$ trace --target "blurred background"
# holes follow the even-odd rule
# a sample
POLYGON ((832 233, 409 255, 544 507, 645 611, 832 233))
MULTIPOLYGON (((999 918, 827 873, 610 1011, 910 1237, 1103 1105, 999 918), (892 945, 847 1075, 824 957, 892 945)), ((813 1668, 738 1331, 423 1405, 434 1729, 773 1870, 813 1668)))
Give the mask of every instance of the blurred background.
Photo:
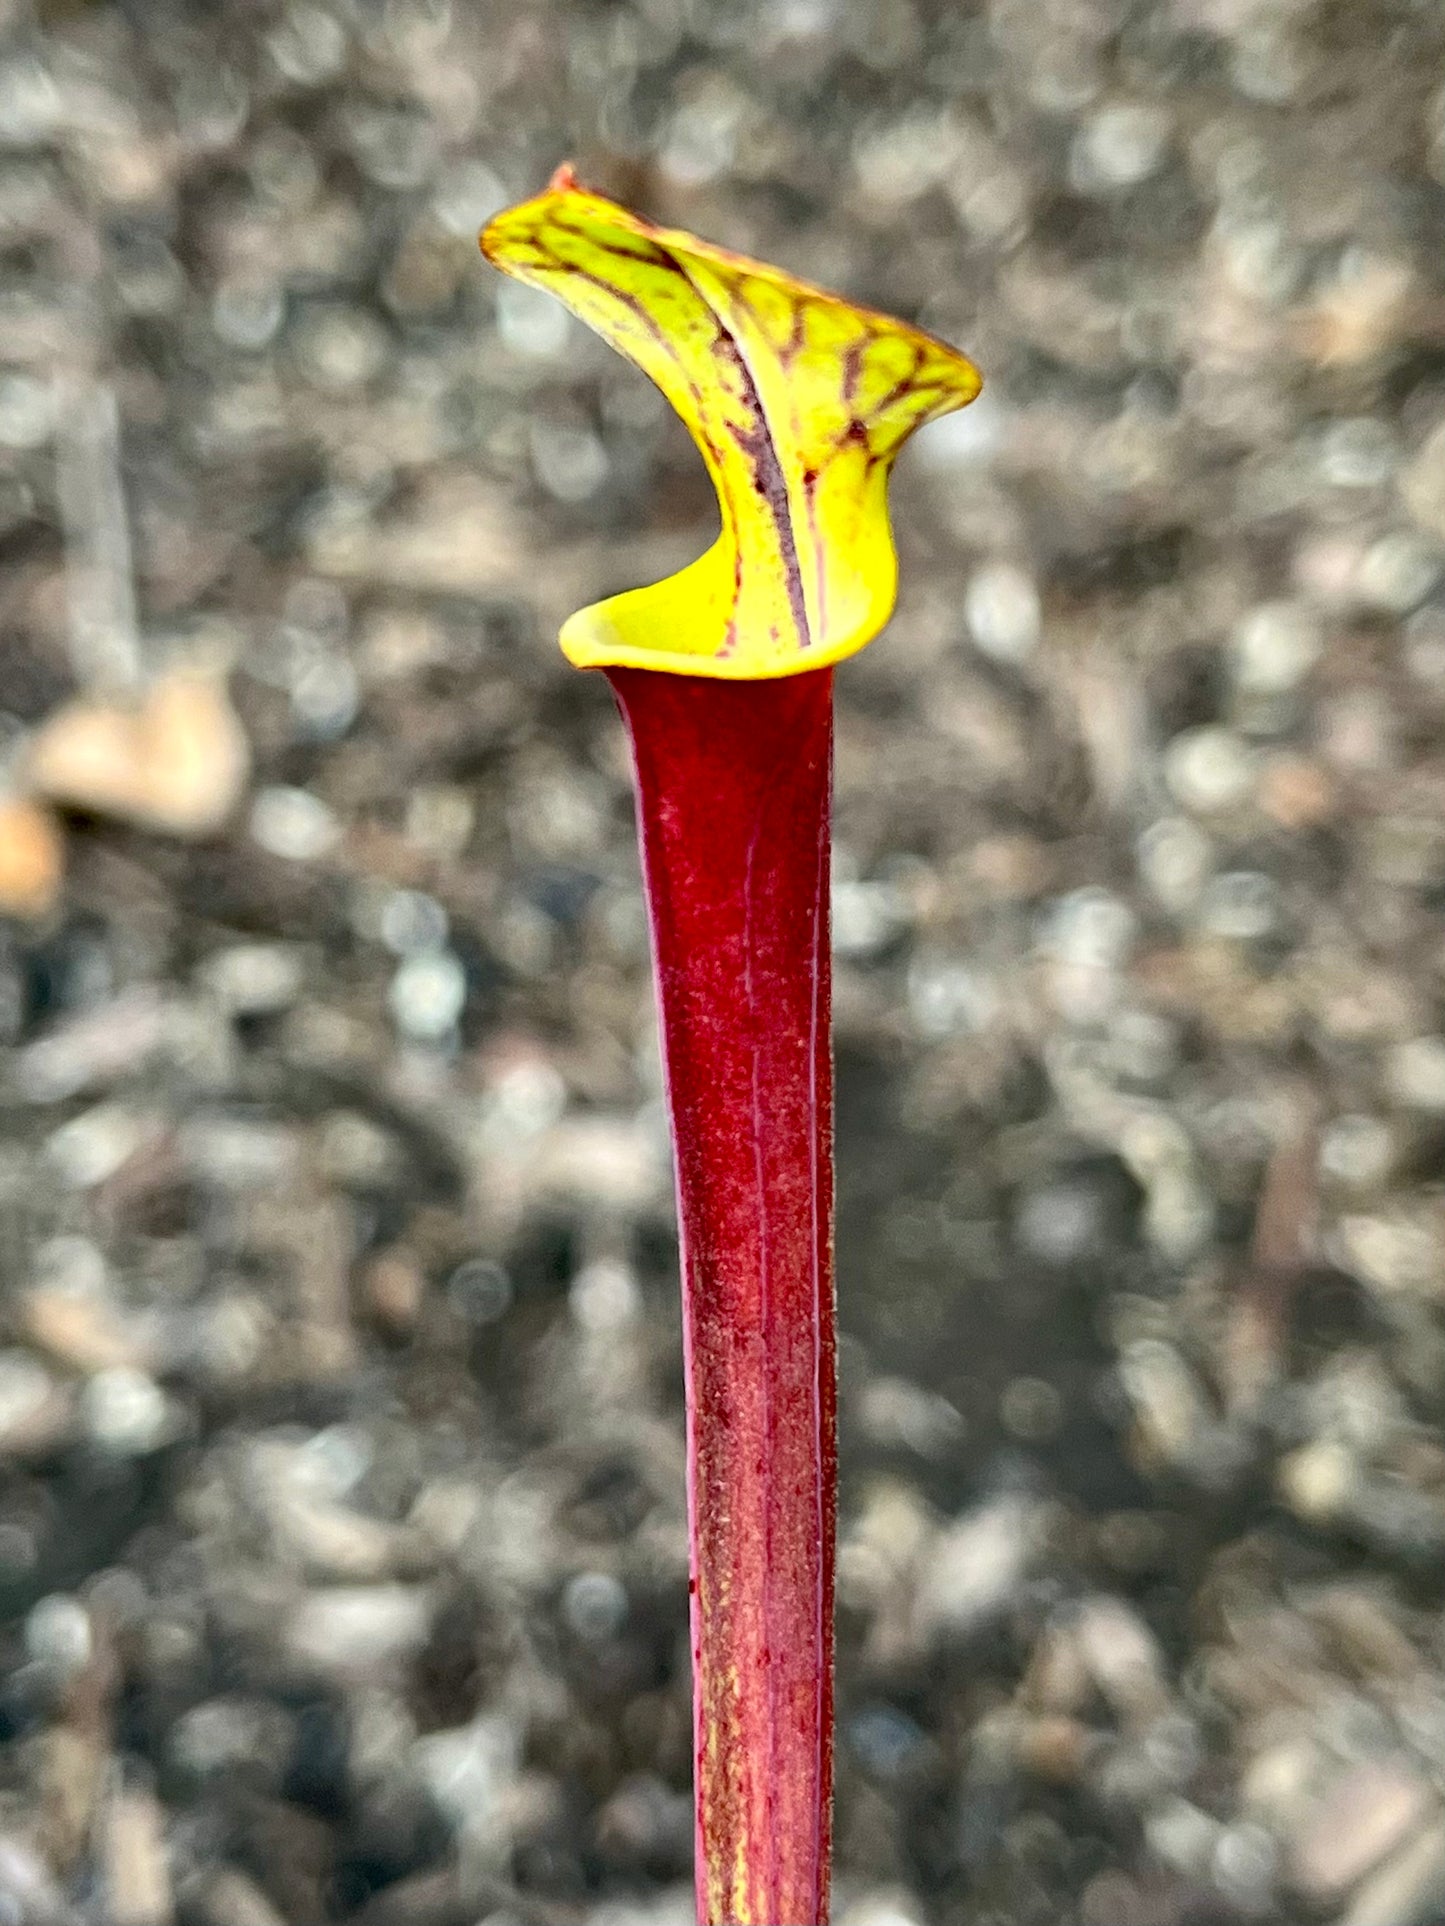
POLYGON ((985 398, 911 447, 894 488, 904 591, 891 633, 840 673, 836 914, 843 1420, 837 1911, 847 1926, 1425 1926, 1445 1918, 1445 1035, 1445 15, 1425 0, 0 0, 0 1923, 44 1926, 682 1926, 691 1913, 681 1374, 669 1176, 623 744, 604 683, 563 665, 554 629, 581 602, 676 567, 712 538, 711 496, 693 448, 644 380, 549 303, 481 263, 476 228, 572 156, 590 184, 947 335, 986 371, 985 398))

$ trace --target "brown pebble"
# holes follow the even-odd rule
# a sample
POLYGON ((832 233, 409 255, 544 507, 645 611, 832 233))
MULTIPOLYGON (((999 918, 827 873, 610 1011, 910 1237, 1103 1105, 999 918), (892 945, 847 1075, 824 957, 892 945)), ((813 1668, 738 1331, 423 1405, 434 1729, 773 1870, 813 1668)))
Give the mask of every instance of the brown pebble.
POLYGON ((1329 820, 1335 812, 1336 800, 1335 787, 1328 774, 1315 763, 1299 756, 1283 754, 1269 760, 1262 771, 1257 792, 1259 805, 1264 814, 1284 828, 1294 831, 1316 826, 1329 820))
POLYGON ((172 1901, 169 1864, 164 1835, 164 1816, 155 1799, 147 1792, 133 1789, 119 1792, 110 1803, 104 1831, 104 1849, 111 1926, 171 1926, 175 1916, 172 1901))
POLYGON ((1416 297, 1412 269, 1404 262, 1377 256, 1364 259, 1352 275, 1331 287, 1300 319, 1297 331, 1299 346, 1310 361, 1323 368, 1352 368, 1371 363, 1397 343, 1408 330, 1416 297))
POLYGON ((425 1291, 425 1276, 409 1253, 393 1251, 377 1256, 366 1270, 363 1289, 365 1306, 377 1323, 391 1334, 401 1336, 413 1330, 425 1291))
POLYGON ((31 1291, 22 1299, 21 1322, 25 1338, 51 1358, 86 1377, 107 1369, 141 1369, 148 1363, 144 1346, 125 1328, 114 1308, 102 1299, 61 1289, 40 1288, 31 1291))
POLYGON ((1047 853, 1036 840, 1025 836, 1004 834, 981 839, 975 844, 968 858, 968 876, 972 884, 992 895, 1008 898, 1031 896, 1046 888, 1052 876, 1052 864, 1047 853))
POLYGON ((1044 1715, 1029 1720, 1019 1737, 1018 1751, 1021 1762, 1038 1777, 1054 1784, 1067 1784, 1078 1781, 1091 1749, 1091 1736, 1087 1727, 1077 1720, 1063 1715, 1044 1715))

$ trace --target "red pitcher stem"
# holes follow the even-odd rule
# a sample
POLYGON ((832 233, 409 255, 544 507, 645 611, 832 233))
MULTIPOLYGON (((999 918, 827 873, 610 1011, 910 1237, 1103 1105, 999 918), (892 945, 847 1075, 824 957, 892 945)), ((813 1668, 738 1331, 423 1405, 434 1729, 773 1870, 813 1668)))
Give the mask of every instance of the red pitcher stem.
POLYGON ((836 1489, 832 1130, 828 888, 832 726, 832 671, 747 683, 615 668, 608 672, 631 734, 676 1169, 683 1274, 691 1543, 698 1919, 705 1926, 819 1926, 827 1919, 832 1777, 833 1578, 836 1489))

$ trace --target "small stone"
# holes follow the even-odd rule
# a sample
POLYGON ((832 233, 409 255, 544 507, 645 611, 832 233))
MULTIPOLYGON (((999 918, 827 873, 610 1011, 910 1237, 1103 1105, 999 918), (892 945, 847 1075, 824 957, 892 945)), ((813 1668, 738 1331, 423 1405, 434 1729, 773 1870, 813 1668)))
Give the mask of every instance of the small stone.
POLYGON ((1016 1735, 1019 1760, 1031 1773, 1051 1784, 1070 1785, 1077 1783, 1086 1767, 1093 1746, 1091 1732, 1080 1720, 1063 1714, 1052 1713, 1029 1717, 1016 1735))
POLYGON ((1195 1456, 1212 1428, 1212 1414, 1202 1386, 1179 1352, 1161 1339, 1141 1338, 1127 1345, 1120 1357, 1119 1374, 1138 1421, 1142 1440, 1148 1453, 1172 1465, 1186 1464, 1195 1456))
POLYGON ((432 206, 439 224, 450 234, 471 241, 477 233, 509 201, 508 191, 497 175, 481 161, 469 158, 449 166, 440 175, 433 190, 432 206))
POLYGON ((986 390, 974 403, 929 425, 917 440, 917 463, 924 471, 931 471, 943 481, 986 467, 1000 447, 1006 431, 1006 418, 1002 408, 990 390, 986 390))
POLYGON ((841 878, 834 881, 831 893, 833 946, 836 954, 847 957, 861 957, 878 953, 905 927, 909 917, 909 907, 902 893, 890 882, 841 878))
POLYGON ((431 948, 407 957, 393 978, 387 999, 398 1029, 418 1042, 437 1043, 452 1034, 465 1008, 467 997, 466 975, 460 960, 449 950, 431 948))
POLYGON ((336 307, 316 310, 295 328, 294 347, 304 373, 315 386, 330 393, 345 394, 365 387, 379 375, 387 357, 387 337, 383 326, 365 311, 336 307))
POLYGON ((1337 1901, 1383 1859, 1440 1813, 1430 1784, 1402 1759, 1366 1762, 1342 1772, 1318 1803, 1310 1820, 1291 1848, 1291 1871, 1297 1887, 1317 1902, 1337 1901))
POLYGON ((529 433, 533 469, 542 487, 557 500, 567 504, 583 502, 598 494, 607 480, 611 465, 605 445, 597 435, 585 427, 553 424, 538 419, 530 424, 529 433))
POLYGON ((414 1327, 426 1298, 426 1274, 410 1254, 396 1250, 371 1261, 362 1274, 362 1293, 377 1322, 396 1337, 405 1337, 414 1327))
POLYGON ((250 828, 254 841, 273 854, 295 862, 311 862, 329 853, 340 840, 340 825, 326 804, 303 789, 276 786, 263 789, 256 796, 251 815, 250 828))
POLYGON ((1335 529, 1302 535, 1295 549, 1291 574, 1307 603, 1327 610, 1342 611, 1352 607, 1356 599, 1356 584, 1366 545, 1357 531, 1335 529))
POLYGON ((890 1890, 875 1891, 859 1893, 847 1906, 839 1920, 839 1926, 922 1926, 927 1914, 921 1904, 908 1893, 890 1890))
POLYGON ((733 165, 747 110, 747 99, 733 83, 717 73, 707 73, 700 84, 693 87, 671 117, 656 160, 665 177, 682 189, 693 189, 719 178, 733 165))
POLYGON ((318 1140, 317 1167, 331 1180, 360 1190, 383 1187, 395 1179, 403 1161, 394 1134, 373 1118, 358 1110, 340 1109, 327 1115, 318 1140))
POLYGON ((287 9, 280 23, 267 38, 267 47, 276 66, 287 79, 301 86, 316 86, 335 77, 342 69, 346 56, 346 34, 340 20, 328 8, 303 0, 287 9))
POLYGON ((1207 813, 1219 812, 1240 806, 1249 796, 1254 782, 1255 764, 1249 748, 1239 736, 1222 727, 1206 726, 1186 731, 1171 741, 1165 752, 1165 773, 1170 789, 1183 807, 1207 813))
POLYGON ((948 176, 957 159, 958 139, 948 119, 933 109, 888 117, 860 134, 853 143, 853 164, 866 196, 881 207, 900 210, 948 176))
POLYGON ((1170 131, 1169 114, 1161 107, 1148 103, 1116 102, 1103 107, 1090 117, 1074 140, 1070 156, 1070 179, 1083 193, 1102 193, 1136 185, 1157 171, 1164 158, 1170 131))
POLYGON ((622 1117, 599 1114, 567 1118, 554 1125, 540 1142, 529 1173, 536 1197, 547 1196, 625 1213, 635 1212, 656 1199, 666 1171, 666 1143, 645 1117, 622 1117))
POLYGON ((1388 1178, 1395 1156, 1394 1138, 1389 1126, 1381 1119, 1365 1115, 1349 1114, 1336 1119, 1325 1128, 1321 1137, 1319 1163, 1322 1174, 1338 1182, 1365 1189, 1382 1183, 1388 1178))
POLYGON ((908 1449, 927 1459, 939 1459, 964 1435, 964 1422, 956 1407, 945 1398, 907 1380, 889 1374, 870 1379, 859 1400, 859 1420, 869 1440, 886 1449, 908 1449))
POLYGON ((339 1499, 353 1494, 376 1462, 376 1452, 371 1434, 361 1425, 342 1422, 330 1425, 313 1435, 303 1447, 297 1475, 301 1485, 309 1484, 317 1491, 339 1499))
POLYGON ((175 81, 175 110, 177 126, 185 147, 197 153, 216 152, 230 147, 244 124, 249 106, 246 82, 233 67, 214 61, 183 69, 175 81))
POLYGON ((435 951, 445 944, 449 931, 449 921, 446 911, 435 898, 417 890, 399 889, 386 892, 375 920, 376 933, 382 943, 398 957, 406 957, 420 952, 435 951))
POLYGON ((436 130, 428 116, 403 107, 383 107, 360 96, 353 98, 344 115, 353 156, 368 178, 384 188, 404 193, 425 186, 434 174, 439 151, 436 130))
POLYGON ((235 944, 213 953, 200 968, 200 979, 228 1012, 239 1017, 271 1016, 293 1005, 300 993, 304 979, 300 955, 294 948, 277 943, 252 942, 235 944))
POLYGON ((1298 831, 1328 822, 1336 812, 1337 796, 1335 785, 1328 773, 1310 758, 1290 753, 1282 753, 1267 757, 1262 767, 1258 788, 1259 806, 1267 816, 1287 830, 1298 831))
POLYGON ((291 704, 301 732, 309 740, 327 742, 337 740, 345 734, 356 717, 360 702, 360 683, 355 669, 344 656, 332 652, 319 655, 293 676, 290 687, 291 704))
POLYGON ((1038 643, 1041 627, 1041 602, 1034 580, 1023 568, 1011 563, 997 562, 980 569, 970 578, 965 597, 965 618, 977 647, 987 656, 1001 662, 1018 663, 1030 656, 1038 643))
POLYGON ((1445 1901, 1445 1835, 1437 1828, 1427 1828, 1418 1834, 1362 1882, 1340 1920, 1340 1926, 1433 1926, 1445 1901))
POLYGON ((1399 717, 1378 690, 1357 690, 1335 697, 1321 705, 1318 720, 1318 741, 1323 758, 1337 769, 1350 773, 1383 774, 1396 766, 1399 717))
POLYGON ((75 1190, 91 1190, 113 1176, 144 1143, 148 1132, 145 1123, 131 1108, 118 1102, 95 1105, 72 1118, 52 1133, 45 1145, 47 1158, 61 1183, 75 1190))
POLYGON ((1428 1219, 1422 1219, 1400 1212, 1342 1217, 1337 1228, 1338 1250, 1345 1267, 1369 1285, 1386 1293, 1433 1294, 1440 1289, 1442 1252, 1438 1228, 1428 1219))
POLYGON ((422 1647, 431 1623, 432 1607, 429 1594, 423 1588, 398 1585, 357 1585, 317 1589, 310 1592, 291 1615, 284 1631, 285 1646, 293 1658, 329 1674, 367 1674, 407 1659, 422 1647))
POLYGON ((1275 601, 1258 606, 1237 626, 1232 639, 1233 670, 1238 688, 1251 695, 1274 695, 1294 689, 1319 659, 1323 649, 1323 632, 1318 619, 1305 604, 1291 601, 1275 601))
POLYGON ((1367 550, 1358 572, 1357 591, 1361 603, 1395 614, 1406 614, 1423 602, 1438 582, 1442 567, 1440 547, 1411 532, 1398 531, 1381 538, 1367 550))
POLYGON ((1351 368, 1370 362, 1389 347, 1408 320, 1408 309, 1416 292, 1414 276, 1408 264, 1351 248, 1336 277, 1302 323, 1301 332, 1306 353, 1322 366, 1351 368))
POLYGON ((33 1442, 40 1447, 53 1440, 63 1426, 64 1408, 55 1379, 38 1360, 19 1349, 0 1351, 0 1451, 9 1456, 23 1455, 33 1442))
POLYGON ((137 1369, 113 1367, 98 1372, 86 1385, 81 1398, 81 1416, 87 1432, 98 1445, 117 1456, 144 1456, 164 1443, 172 1428, 172 1414, 164 1393, 151 1377, 137 1369))
POLYGON ((1151 1921, 1159 1919, 1157 1911, 1136 1882, 1120 1872, 1104 1872, 1091 1879, 1084 1889, 1081 1900, 1080 1926, 1151 1926, 1151 1921))
POLYGON ((1038 1548, 1042 1526, 1042 1510, 1030 1501, 1010 1495, 990 1501, 957 1519, 938 1536, 922 1576, 915 1604, 919 1629, 927 1636, 963 1636, 980 1628, 1005 1610, 1021 1583, 1038 1548))
POLYGON ((498 1813, 507 1790, 516 1782, 520 1736, 511 1720, 499 1713, 481 1714, 468 1725, 426 1734, 413 1748, 412 1757, 424 1784, 441 1809, 459 1829, 476 1822, 479 1814, 498 1813))
POLYGON ((454 1271, 447 1285, 448 1300, 469 1325, 482 1326, 494 1323, 506 1314, 514 1301, 514 1287, 510 1276, 503 1266, 491 1260, 477 1258, 467 1260, 454 1271))
POLYGON ((1381 487, 1392 479, 1399 462, 1399 448, 1394 428, 1383 420, 1362 417, 1335 419, 1325 428, 1319 442, 1319 467, 1323 479, 1335 487, 1369 489, 1381 487))
POLYGON ((1214 876, 1205 890, 1199 909, 1200 926, 1210 934, 1228 941, 1243 943, 1255 942, 1267 936, 1277 927, 1281 914, 1280 891, 1273 878, 1256 871, 1235 871, 1214 876))
POLYGON ((167 1030, 167 1006, 150 985, 138 985, 74 1015, 18 1053, 16 1078, 28 1102, 53 1103, 108 1087, 148 1066, 164 1043, 167 1030))
POLYGON ((1006 1430, 1024 1443, 1037 1444, 1047 1442, 1058 1434, 1064 1415, 1062 1401, 1056 1389, 1044 1380, 1031 1377, 1021 1377, 1011 1380, 1000 1397, 1000 1416, 1006 1430))
POLYGON ((0 445, 21 451, 41 447, 50 439, 55 429, 57 406, 55 387, 51 382, 21 373, 9 373, 0 377, 0 445))
POLYGON ((93 1629, 89 1615, 80 1601, 68 1595, 53 1594, 40 1600, 27 1615, 24 1628, 25 1648, 31 1660, 53 1674, 67 1678, 84 1669, 93 1657, 95 1645, 93 1629))
POLYGON ((567 1083, 553 1064, 529 1053, 503 1065, 491 1081, 484 1100, 485 1119, 489 1134, 500 1147, 541 1135, 562 1118, 567 1103, 567 1083))
POLYGON ((1019 1204, 1013 1232, 1022 1250, 1045 1263, 1060 1267, 1075 1263, 1089 1251, 1098 1249, 1103 1241, 1104 1225, 1102 1202, 1097 1192, 1081 1184, 1059 1182, 1028 1192, 1019 1204))
POLYGON ((234 1695, 204 1699, 181 1714, 170 1730, 168 1748, 172 1762, 192 1779, 203 1781, 246 1770, 264 1779, 276 1779, 283 1773, 287 1749, 295 1740, 285 1715, 264 1702, 234 1695))
POLYGON ((1166 817, 1149 826, 1138 842, 1138 862, 1143 878, 1161 904, 1176 914, 1190 910, 1198 900, 1213 865, 1214 849, 1209 837, 1186 817, 1166 817))
POLYGON ((34 1253, 35 1296, 51 1294, 94 1302, 104 1298, 109 1288, 109 1274, 104 1256, 96 1243, 81 1235, 60 1235, 44 1241, 34 1253))
POLYGON ((999 1001, 995 988, 973 966, 945 955, 918 950, 909 961, 907 984, 908 1006, 916 1032, 927 1040, 936 1041, 951 1035, 982 1033, 997 1014, 999 1001))
POLYGON ((1432 430, 1417 453, 1402 472, 1399 485, 1402 500, 1415 521, 1436 539, 1445 539, 1445 423, 1440 423, 1432 430))
POLYGON ((1163 1657, 1154 1637, 1138 1614, 1119 1597, 1097 1596, 1082 1603, 1071 1622, 1072 1637, 1092 1679, 1119 1718, 1125 1722, 1149 1724, 1170 1713, 1170 1696, 1165 1682, 1163 1657))
POLYGON ((629 1609, 626 1591, 616 1578, 606 1573, 592 1571, 578 1574, 568 1581, 563 1591, 562 1612, 565 1621, 577 1636, 588 1642, 599 1642, 615 1637, 626 1622, 629 1609))
MULTIPOLYGON (((670 1789, 659 1776, 646 1771, 627 1775, 597 1814, 594 1833, 604 1850, 618 1849, 636 1862, 675 1851, 692 1837, 691 1799, 670 1789)), ((545 1801, 554 1812, 562 1804, 554 1789, 537 1787, 538 1803, 545 1801)), ((648 1926, 666 1926, 660 1909, 648 1908, 648 1926)), ((599 1912, 592 1913, 588 1926, 595 1926, 599 1912)), ((482 1926, 492 1926, 493 1917, 482 1926)))
POLYGON ((1108 1059, 1116 1075, 1136 1085, 1162 1085, 1173 1074, 1179 1059, 1181 1038, 1178 1024, 1156 1012, 1141 1009, 1121 1008, 1115 1015, 1110 1026, 1108 1059))
POLYGON ((1391 1092, 1399 1102, 1408 1107, 1433 1114, 1445 1113, 1445 1036, 1423 1036, 1397 1044, 1390 1050, 1386 1063, 1386 1082, 1391 1092))
POLYGON ((1286 1455, 1279 1463, 1276 1476, 1281 1495, 1296 1515, 1314 1524, 1327 1524, 1346 1516, 1360 1483, 1358 1463, 1344 1444, 1328 1440, 1319 1440, 1286 1455))
POLYGON ((601 1259, 581 1269, 573 1281, 569 1293, 569 1307, 574 1318, 584 1330, 597 1335, 619 1332, 635 1320, 641 1309, 641 1297, 636 1275, 628 1266, 615 1260, 601 1259))
POLYGON ((1412 614, 1405 627, 1405 645, 1404 660, 1411 675, 1428 690, 1435 693, 1445 690, 1445 610, 1432 606, 1412 614))
POLYGON ((17 53, 0 66, 0 138, 8 146, 26 148, 38 146, 48 139, 58 127, 64 111, 63 96, 54 76, 37 56, 28 53, 17 53))
POLYGON ((846 1602, 857 1609, 874 1612, 927 1553, 935 1527, 921 1496, 909 1485, 878 1478, 865 1492, 859 1511, 844 1536, 839 1552, 839 1583, 846 1602))
POLYGON ((1048 912, 1040 938, 1040 948, 1063 963, 1096 970, 1115 970, 1126 960, 1136 934, 1136 920, 1128 905, 1118 896, 1098 887, 1085 887, 1057 900, 1048 912))
POLYGON ((119 1787, 110 1799, 105 1816, 103 1847, 108 1926, 173 1926, 175 1916, 165 1832, 165 1813, 155 1798, 143 1787, 119 1787))
POLYGON ((534 360, 557 360, 564 354, 572 337, 567 311, 553 297, 538 289, 507 281, 496 291, 498 332, 505 347, 514 353, 534 360))
POLYGON ((212 325, 218 337, 229 345, 251 353, 262 351, 278 332, 285 315, 285 300, 281 287, 274 281, 245 277, 228 279, 220 284, 212 300, 212 325))
POLYGON ((296 1166, 298 1141, 296 1129, 261 1118, 211 1114, 192 1118, 185 1134, 183 1153, 187 1168, 218 1189, 238 1193, 283 1185, 296 1166))
POLYGON ((244 1875, 228 1868, 205 1881, 203 1893, 198 1897, 201 1926, 287 1926, 284 1918, 271 1904, 260 1887, 244 1875))
POLYGON ((1438 821, 1413 815, 1392 813, 1379 815, 1366 828, 1361 848, 1371 877, 1393 889, 1432 890, 1445 880, 1445 817, 1438 821))
POLYGON ((1161 1861, 1187 1876, 1201 1879, 1206 1876, 1223 1831, 1218 1821, 1185 1799, 1174 1797, 1162 1801, 1145 1821, 1145 1838, 1150 1849, 1161 1861))
POLYGON ((407 801, 405 832, 408 840, 427 854, 443 861, 455 860, 466 847, 475 824, 475 807, 470 797, 458 785, 420 785, 410 792, 407 801))

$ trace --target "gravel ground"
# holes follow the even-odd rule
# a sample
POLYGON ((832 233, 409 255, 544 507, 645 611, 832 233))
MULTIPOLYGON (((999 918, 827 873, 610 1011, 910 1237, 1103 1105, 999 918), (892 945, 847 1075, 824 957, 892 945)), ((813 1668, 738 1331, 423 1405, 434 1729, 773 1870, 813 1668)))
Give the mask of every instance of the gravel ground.
POLYGON ((978 359, 987 394, 911 449, 895 487, 905 589, 891 634, 841 672, 836 905, 843 1355, 839 1918, 851 1926, 1427 1926, 1445 1918, 1445 944, 1445 15, 1429 0, 410 0, 0 0, 0 1473, 0 1926, 678 1926, 690 1917, 685 1548, 675 1247, 623 748, 603 684, 565 668, 551 637, 569 609, 697 553, 712 514, 700 463, 647 384, 549 304, 479 262, 475 228, 564 159, 637 206, 924 321, 978 359))

